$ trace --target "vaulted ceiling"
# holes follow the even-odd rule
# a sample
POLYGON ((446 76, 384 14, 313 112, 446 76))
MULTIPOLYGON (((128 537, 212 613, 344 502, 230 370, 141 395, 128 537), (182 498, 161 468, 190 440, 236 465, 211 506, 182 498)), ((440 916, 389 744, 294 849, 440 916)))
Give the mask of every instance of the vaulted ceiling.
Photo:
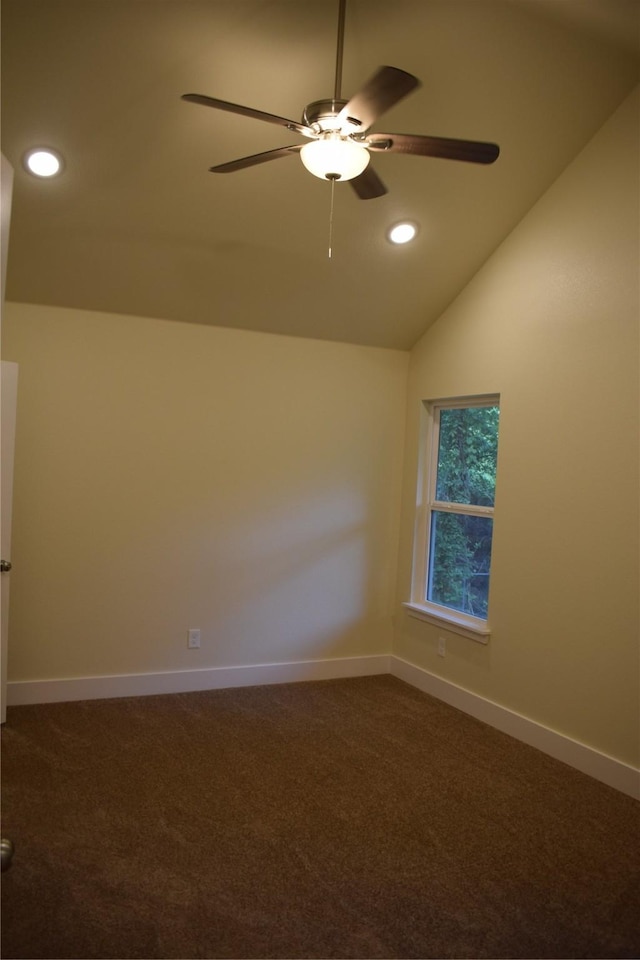
POLYGON ((296 154, 224 176, 208 172, 210 166, 303 139, 272 124, 183 102, 182 93, 197 92, 299 121, 305 104, 334 95, 338 0, 2 0, 2 150, 15 170, 7 287, 7 299, 408 349, 437 317, 638 82, 640 4, 629 0, 347 0, 342 95, 349 98, 380 65, 393 65, 416 75, 423 85, 392 108, 372 129, 497 142, 502 153, 492 166, 396 154, 375 155, 371 162, 389 190, 385 196, 363 202, 345 182, 332 186, 307 173, 296 154), (22 166, 23 153, 33 145, 52 145, 64 155, 64 174, 48 181, 34 179, 22 166), (412 244, 395 248, 386 239, 387 226, 405 217, 419 222, 419 234, 412 244))

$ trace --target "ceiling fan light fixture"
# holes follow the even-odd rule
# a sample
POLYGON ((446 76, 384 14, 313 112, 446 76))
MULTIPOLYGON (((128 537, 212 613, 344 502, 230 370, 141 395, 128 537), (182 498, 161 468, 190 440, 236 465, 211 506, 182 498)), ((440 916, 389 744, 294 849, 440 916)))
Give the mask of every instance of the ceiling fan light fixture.
POLYGON ((327 136, 311 141, 303 146, 300 152, 302 162, 307 170, 318 178, 332 180, 350 180, 360 175, 367 167, 370 157, 368 150, 363 146, 349 139, 345 139, 338 134, 332 133, 327 136))
POLYGON ((418 231, 418 227, 416 223, 411 221, 404 221, 395 224, 388 229, 387 236, 390 242, 396 245, 406 244, 415 238, 418 231))
POLYGON ((35 148, 28 151, 24 157, 24 165, 27 171, 33 175, 40 178, 50 178, 55 176, 61 172, 63 166, 62 157, 55 151, 49 148, 35 148))

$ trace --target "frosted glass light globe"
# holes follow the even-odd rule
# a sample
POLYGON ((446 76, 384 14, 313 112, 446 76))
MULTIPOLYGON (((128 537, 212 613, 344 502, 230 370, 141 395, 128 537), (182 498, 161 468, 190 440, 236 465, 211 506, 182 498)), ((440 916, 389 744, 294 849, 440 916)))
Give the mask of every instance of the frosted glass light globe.
POLYGON ((331 134, 321 139, 311 141, 303 146, 300 152, 300 156, 305 168, 314 175, 322 179, 350 180, 358 176, 367 168, 370 157, 368 150, 363 146, 350 140, 341 138, 339 134, 331 134))

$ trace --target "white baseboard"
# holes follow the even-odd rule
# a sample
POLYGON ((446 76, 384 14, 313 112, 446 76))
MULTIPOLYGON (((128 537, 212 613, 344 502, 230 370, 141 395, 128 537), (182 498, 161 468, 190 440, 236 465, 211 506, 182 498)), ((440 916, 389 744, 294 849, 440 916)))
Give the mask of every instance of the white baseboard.
POLYGON ((640 799, 640 771, 611 757, 437 676, 396 656, 376 655, 354 657, 166 672, 32 681, 15 681, 8 684, 7 701, 9 706, 68 701, 188 692, 246 686, 390 674, 525 743, 632 797, 640 799))
POLYGON ((389 673, 389 655, 379 655, 304 661, 138 674, 87 677, 34 681, 16 681, 8 683, 7 700, 9 706, 68 701, 188 692, 235 687, 364 676, 389 673))
POLYGON ((640 770, 626 764, 555 731, 511 710, 441 678, 399 657, 390 656, 390 674, 507 734, 632 797, 640 800, 640 770))

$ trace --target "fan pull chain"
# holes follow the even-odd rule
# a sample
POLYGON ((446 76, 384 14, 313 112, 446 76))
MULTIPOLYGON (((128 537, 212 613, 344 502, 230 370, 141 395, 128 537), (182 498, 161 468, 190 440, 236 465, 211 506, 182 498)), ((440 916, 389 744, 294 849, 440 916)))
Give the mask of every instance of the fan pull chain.
POLYGON ((333 220, 334 199, 335 179, 331 178, 331 199, 330 203, 329 226, 329 235, 328 258, 332 260, 332 242, 333 220))

